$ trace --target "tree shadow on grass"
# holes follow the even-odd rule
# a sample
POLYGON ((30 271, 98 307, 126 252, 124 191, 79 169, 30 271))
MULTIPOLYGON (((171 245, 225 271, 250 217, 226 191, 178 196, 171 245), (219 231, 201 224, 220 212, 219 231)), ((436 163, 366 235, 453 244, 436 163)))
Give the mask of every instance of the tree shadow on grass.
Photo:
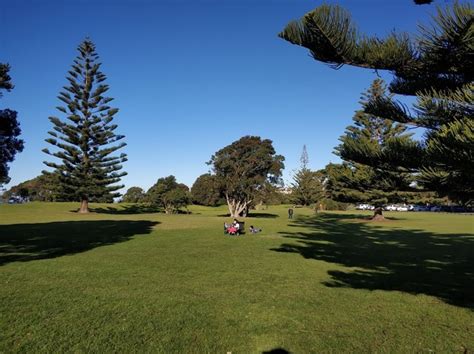
POLYGON ((283 348, 277 348, 267 351, 263 351, 262 354, 290 354, 290 352, 283 348))
POLYGON ((124 205, 113 207, 109 207, 91 208, 90 211, 96 213, 104 214, 119 215, 142 214, 157 213, 163 210, 156 206, 145 205, 141 205, 137 204, 138 205, 124 205))
POLYGON ((284 237, 291 239, 294 242, 283 244, 273 251, 300 253, 304 258, 319 260, 356 268, 348 271, 333 270, 328 272, 332 280, 323 283, 329 287, 348 287, 359 289, 400 291, 412 294, 424 294, 434 296, 447 303, 461 307, 474 309, 474 234, 446 234, 429 232, 424 230, 395 228, 383 228, 379 225, 369 222, 355 222, 355 215, 321 214, 315 217, 296 219, 292 226, 304 228, 308 231, 283 233, 284 237))
MULTIPOLYGON (((91 212, 100 214, 123 215, 143 214, 158 213, 164 213, 164 209, 157 206, 145 205, 126 205, 128 206, 110 207, 90 208, 91 212)), ((180 209, 176 211, 176 214, 193 214, 188 210, 182 210, 180 209)), ((71 210, 71 212, 79 212, 79 208, 74 210, 71 210)))
MULTIPOLYGON (((344 220, 365 221, 372 221, 373 213, 369 214, 329 214, 322 212, 324 213, 319 213, 316 215, 321 215, 326 216, 331 215, 331 218, 337 220, 344 220)), ((389 216, 388 217, 386 213, 384 213, 384 218, 388 221, 400 221, 405 220, 407 219, 398 215, 396 216, 389 216)), ((376 221, 379 222, 384 222, 382 221, 376 221)))
POLYGON ((137 235, 151 233, 153 227, 159 223, 150 221, 108 220, 102 221, 75 221, 27 224, 0 225, 0 266, 11 262, 20 261, 24 262, 33 260, 53 258, 83 252, 98 247, 126 241, 137 235))
POLYGON ((256 212, 252 212, 246 217, 253 218, 278 218, 279 216, 280 215, 269 213, 256 212))
MULTIPOLYGON (((280 215, 268 213, 252 212, 245 218, 278 218, 279 216, 280 215)), ((230 214, 228 213, 226 214, 221 214, 217 216, 219 217, 230 217, 230 214)))

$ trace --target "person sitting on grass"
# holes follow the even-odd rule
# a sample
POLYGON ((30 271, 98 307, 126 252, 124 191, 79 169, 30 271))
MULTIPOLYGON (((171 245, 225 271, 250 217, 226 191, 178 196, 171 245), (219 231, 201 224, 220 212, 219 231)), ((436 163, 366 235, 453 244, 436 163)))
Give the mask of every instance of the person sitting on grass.
POLYGON ((236 219, 234 219, 232 225, 236 230, 236 233, 239 233, 240 229, 240 224, 238 220, 236 219))
POLYGON ((227 225, 226 223, 225 225, 227 228, 227 230, 228 234, 232 235, 236 235, 239 231, 240 226, 238 221, 236 220, 238 219, 234 219, 234 221, 227 227, 227 225))
POLYGON ((252 225, 251 224, 249 231, 250 229, 250 233, 255 234, 262 231, 262 229, 258 228, 256 228, 252 225))

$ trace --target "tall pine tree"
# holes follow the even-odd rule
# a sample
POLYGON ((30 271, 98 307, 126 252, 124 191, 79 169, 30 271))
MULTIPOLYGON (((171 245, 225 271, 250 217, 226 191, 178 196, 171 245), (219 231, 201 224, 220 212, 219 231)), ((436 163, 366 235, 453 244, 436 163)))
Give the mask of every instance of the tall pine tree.
POLYGON ((291 201, 295 204, 306 206, 320 202, 324 197, 324 192, 320 174, 316 171, 312 171, 307 167, 309 159, 305 144, 300 158, 301 165, 300 169, 295 173, 291 187, 291 201))
MULTIPOLYGON (((401 168, 394 169, 391 164, 385 161, 391 153, 392 143, 396 142, 405 145, 413 144, 411 134, 407 133, 407 125, 400 123, 396 123, 388 119, 378 117, 359 110, 353 117, 354 125, 347 127, 344 135, 340 138, 341 144, 335 148, 336 152, 345 162, 342 168, 338 170, 339 185, 343 188, 338 191, 338 201, 349 202, 369 202, 378 205, 376 214, 381 215, 381 205, 392 202, 402 202, 407 200, 409 193, 414 191, 412 184, 414 177, 411 169, 401 168)), ((386 96, 386 87, 382 80, 376 78, 366 93, 362 93, 361 105, 364 106, 369 101, 386 96)))
POLYGON ((67 117, 64 121, 54 116, 49 118, 53 126, 53 130, 47 133, 52 137, 45 141, 57 148, 53 151, 44 148, 44 152, 59 159, 60 163, 50 162, 44 162, 47 166, 53 168, 53 172, 44 172, 57 174, 62 200, 76 200, 81 202, 80 213, 89 213, 88 201, 112 201, 114 197, 121 196, 117 191, 124 186, 115 184, 127 173, 121 171, 122 165, 127 159, 125 154, 114 155, 115 152, 125 146, 125 142, 118 142, 125 137, 114 132, 118 126, 112 122, 119 109, 110 107, 109 103, 114 99, 103 95, 109 90, 109 86, 104 83, 106 77, 100 70, 101 65, 92 40, 86 39, 78 47, 79 54, 74 61, 72 68, 68 73, 67 79, 69 83, 58 97, 65 105, 56 108, 67 117))
POLYGON ((387 96, 375 98, 365 105, 365 112, 398 122, 425 129, 426 133, 422 142, 416 144, 411 141, 393 140, 385 154, 379 157, 380 161, 393 167, 413 170, 420 174, 422 185, 454 200, 467 204, 472 203, 474 196, 474 105, 473 87, 474 69, 474 12, 471 5, 455 2, 451 7, 439 8, 431 26, 420 26, 420 33, 413 39, 406 33, 393 33, 386 38, 371 37, 360 33, 352 22, 350 14, 338 6, 323 5, 305 15, 301 20, 291 22, 279 36, 286 40, 309 49, 314 59, 326 63, 335 68, 348 65, 371 69, 392 71, 394 78, 388 89, 395 94, 416 96, 417 102, 413 110, 387 96))
POLYGON ((307 151, 306 145, 303 145, 303 150, 300 158, 301 166, 302 169, 307 168, 307 166, 309 162, 309 157, 307 151))

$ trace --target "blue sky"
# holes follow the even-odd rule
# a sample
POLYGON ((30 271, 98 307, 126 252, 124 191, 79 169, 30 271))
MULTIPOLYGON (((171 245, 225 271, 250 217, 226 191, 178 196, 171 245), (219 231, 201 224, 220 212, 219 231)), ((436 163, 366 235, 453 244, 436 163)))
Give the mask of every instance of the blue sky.
MULTIPOLYGON (((180 181, 190 186, 199 175, 210 170, 206 163, 214 152, 245 135, 256 135, 273 140, 277 153, 286 156, 285 180, 290 181, 292 171, 298 168, 302 147, 306 144, 311 168, 318 169, 339 159, 331 153, 345 127, 350 124, 360 96, 376 76, 373 71, 347 67, 336 71, 310 58, 306 50, 279 39, 277 35, 291 19, 297 19, 323 2, 312 0, 254 0, 124 1, 78 0, 42 1, 4 0, 0 9, 2 32, 0 43, 0 62, 8 62, 12 66, 11 75, 16 88, 0 100, 0 108, 17 109, 26 148, 11 165, 10 174, 12 180, 7 187, 38 175, 44 168, 42 162, 48 157, 40 151, 47 145, 44 141, 51 126, 48 116, 62 116, 54 109, 59 103, 57 96, 66 82, 65 76, 76 55, 76 46, 88 35, 95 43, 111 88, 108 94, 120 111, 116 116, 118 132, 126 135, 128 161, 124 166, 129 175, 122 180, 127 187, 136 185, 148 189, 158 178, 173 174, 180 181)), ((412 0, 384 1, 382 6, 379 0, 325 1, 338 3, 348 9, 363 32, 382 36, 393 30, 415 31, 418 22, 427 22, 435 6, 415 6, 412 0)))

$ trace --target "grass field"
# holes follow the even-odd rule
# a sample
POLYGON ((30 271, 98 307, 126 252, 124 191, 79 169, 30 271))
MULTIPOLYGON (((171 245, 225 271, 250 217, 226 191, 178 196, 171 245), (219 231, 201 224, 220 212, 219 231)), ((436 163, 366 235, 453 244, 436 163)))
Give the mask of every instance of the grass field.
POLYGON ((247 229, 251 224, 264 229, 261 234, 238 237, 224 236, 222 231, 226 208, 192 207, 192 215, 164 215, 131 208, 115 209, 105 205, 93 205, 96 213, 81 215, 71 212, 79 205, 66 203, 48 204, 32 203, 23 205, 0 205, 0 352, 169 352, 256 353, 280 349, 293 353, 323 352, 474 352, 474 216, 427 213, 387 213, 391 220, 379 223, 364 222, 359 212, 313 214, 309 209, 295 209, 295 220, 287 220, 285 207, 271 207, 245 220, 247 229))

